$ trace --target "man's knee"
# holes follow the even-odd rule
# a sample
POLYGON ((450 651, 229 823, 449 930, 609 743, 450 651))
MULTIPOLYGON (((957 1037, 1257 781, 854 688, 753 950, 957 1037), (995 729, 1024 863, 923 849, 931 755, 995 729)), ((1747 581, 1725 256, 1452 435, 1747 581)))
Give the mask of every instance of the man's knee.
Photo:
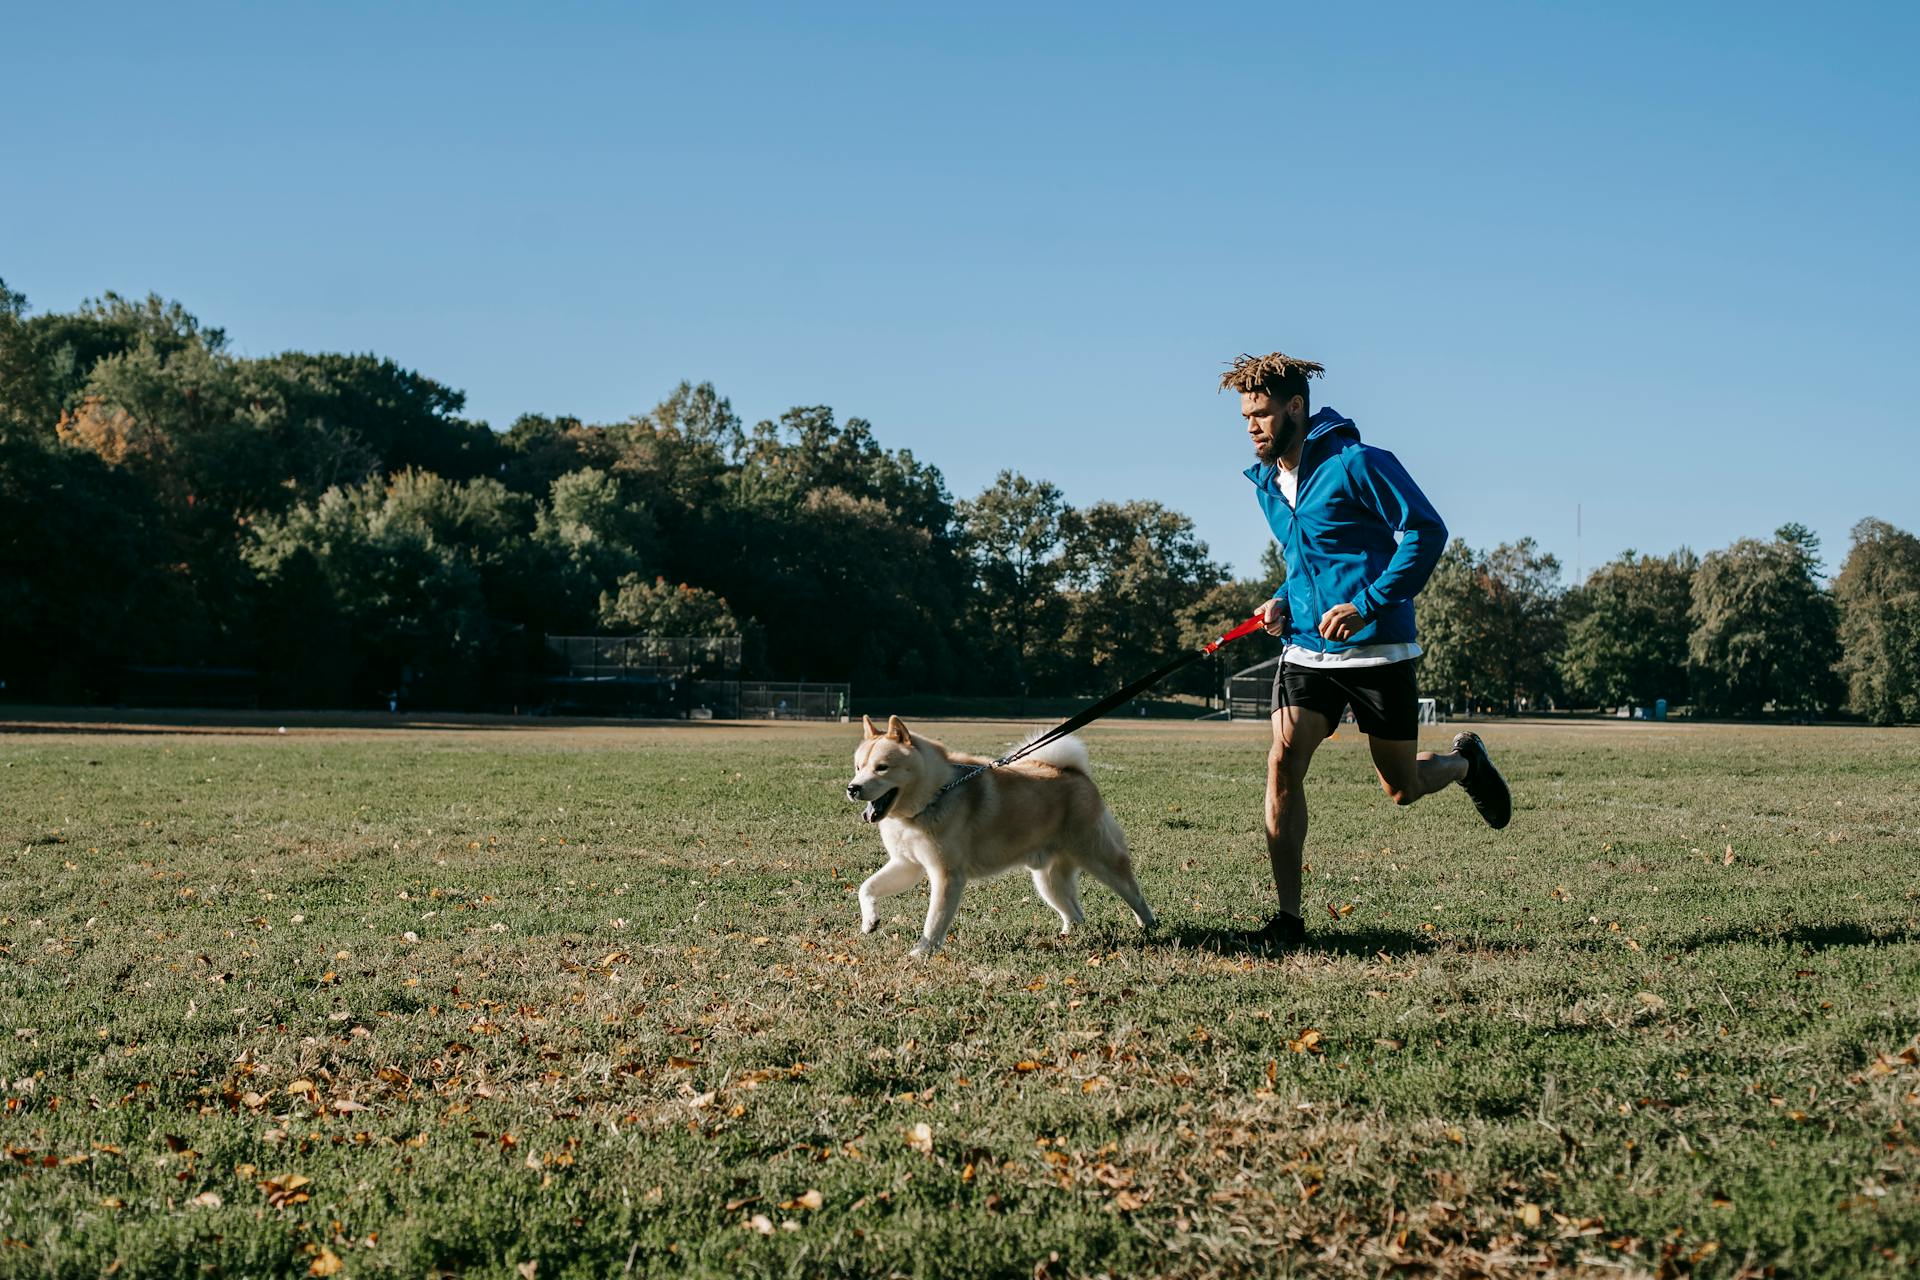
POLYGON ((1415 803, 1424 793, 1418 789, 1417 781, 1393 779, 1382 776, 1381 781, 1383 788, 1396 805, 1405 806, 1415 803))
POLYGON ((1290 793, 1299 789, 1304 780, 1310 759, 1310 753, 1293 750, 1282 744, 1276 743, 1270 750, 1268 765, 1269 790, 1277 794, 1290 793))

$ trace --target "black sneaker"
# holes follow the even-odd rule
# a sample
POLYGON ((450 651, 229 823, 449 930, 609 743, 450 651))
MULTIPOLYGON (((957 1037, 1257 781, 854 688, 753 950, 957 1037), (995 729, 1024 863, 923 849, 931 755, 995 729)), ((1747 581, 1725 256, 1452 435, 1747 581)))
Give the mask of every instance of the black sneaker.
POLYGON ((1260 929, 1243 931, 1239 935, 1239 940, 1249 948, 1275 952, 1293 950, 1305 946, 1307 937, 1304 921, 1301 917, 1277 910, 1267 924, 1260 929))
POLYGON ((1461 784, 1484 820, 1493 828, 1500 829, 1508 826, 1512 815, 1512 800, 1509 787, 1491 760, 1479 735, 1464 731, 1454 738, 1453 751, 1467 760, 1469 767, 1467 775, 1461 784))

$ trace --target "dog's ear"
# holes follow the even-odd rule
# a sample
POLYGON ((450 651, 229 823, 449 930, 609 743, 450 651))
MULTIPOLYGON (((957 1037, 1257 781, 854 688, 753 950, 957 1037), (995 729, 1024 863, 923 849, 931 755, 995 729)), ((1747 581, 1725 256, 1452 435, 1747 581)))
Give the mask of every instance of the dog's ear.
POLYGON ((876 728, 873 721, 870 716, 863 715, 864 739, 871 739, 880 736, 879 732, 876 728))
POLYGON ((885 736, 906 746, 912 746, 911 739, 906 727, 897 715, 891 715, 889 720, 885 736))

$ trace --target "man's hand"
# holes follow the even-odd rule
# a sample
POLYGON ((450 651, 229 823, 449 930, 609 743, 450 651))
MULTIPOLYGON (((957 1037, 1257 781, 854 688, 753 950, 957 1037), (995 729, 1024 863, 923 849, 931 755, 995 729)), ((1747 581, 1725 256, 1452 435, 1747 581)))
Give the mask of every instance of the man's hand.
POLYGON ((1326 611, 1319 623, 1318 632, 1324 638, 1337 641, 1348 640, 1366 625, 1366 620, 1356 607, 1348 603, 1342 603, 1326 611))
POLYGON ((1275 597, 1264 600, 1257 611, 1262 619, 1264 629, 1267 634, 1277 636, 1284 636, 1290 628, 1290 611, 1286 599, 1275 597))

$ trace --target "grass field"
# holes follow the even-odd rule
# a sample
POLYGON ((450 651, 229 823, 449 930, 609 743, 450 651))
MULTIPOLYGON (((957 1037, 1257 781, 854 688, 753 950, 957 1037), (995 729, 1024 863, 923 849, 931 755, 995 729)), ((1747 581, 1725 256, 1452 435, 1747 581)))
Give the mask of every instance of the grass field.
MULTIPOLYGON (((1920 881, 1920 734, 1866 730, 1493 724, 1485 731, 1518 793, 1513 828, 1491 833, 1456 792, 1399 811, 1382 796, 1349 729, 1316 759, 1308 894, 1315 949, 1276 960, 1208 949, 1265 914, 1271 892, 1257 828, 1263 727, 1118 724, 1089 733, 1099 782, 1128 832, 1163 931, 1144 940, 1113 896, 1090 884, 1087 934, 1063 945, 1023 876, 971 890, 945 952, 910 962, 925 892, 893 899, 882 930, 861 938, 852 888, 881 861, 877 835, 840 796, 857 730, 837 726, 7 733, 0 731, 0 1275, 1087 1276, 1096 1274, 1902 1276, 1920 1260, 1920 881)), ((999 748, 1014 725, 918 726, 966 750, 999 748)))

